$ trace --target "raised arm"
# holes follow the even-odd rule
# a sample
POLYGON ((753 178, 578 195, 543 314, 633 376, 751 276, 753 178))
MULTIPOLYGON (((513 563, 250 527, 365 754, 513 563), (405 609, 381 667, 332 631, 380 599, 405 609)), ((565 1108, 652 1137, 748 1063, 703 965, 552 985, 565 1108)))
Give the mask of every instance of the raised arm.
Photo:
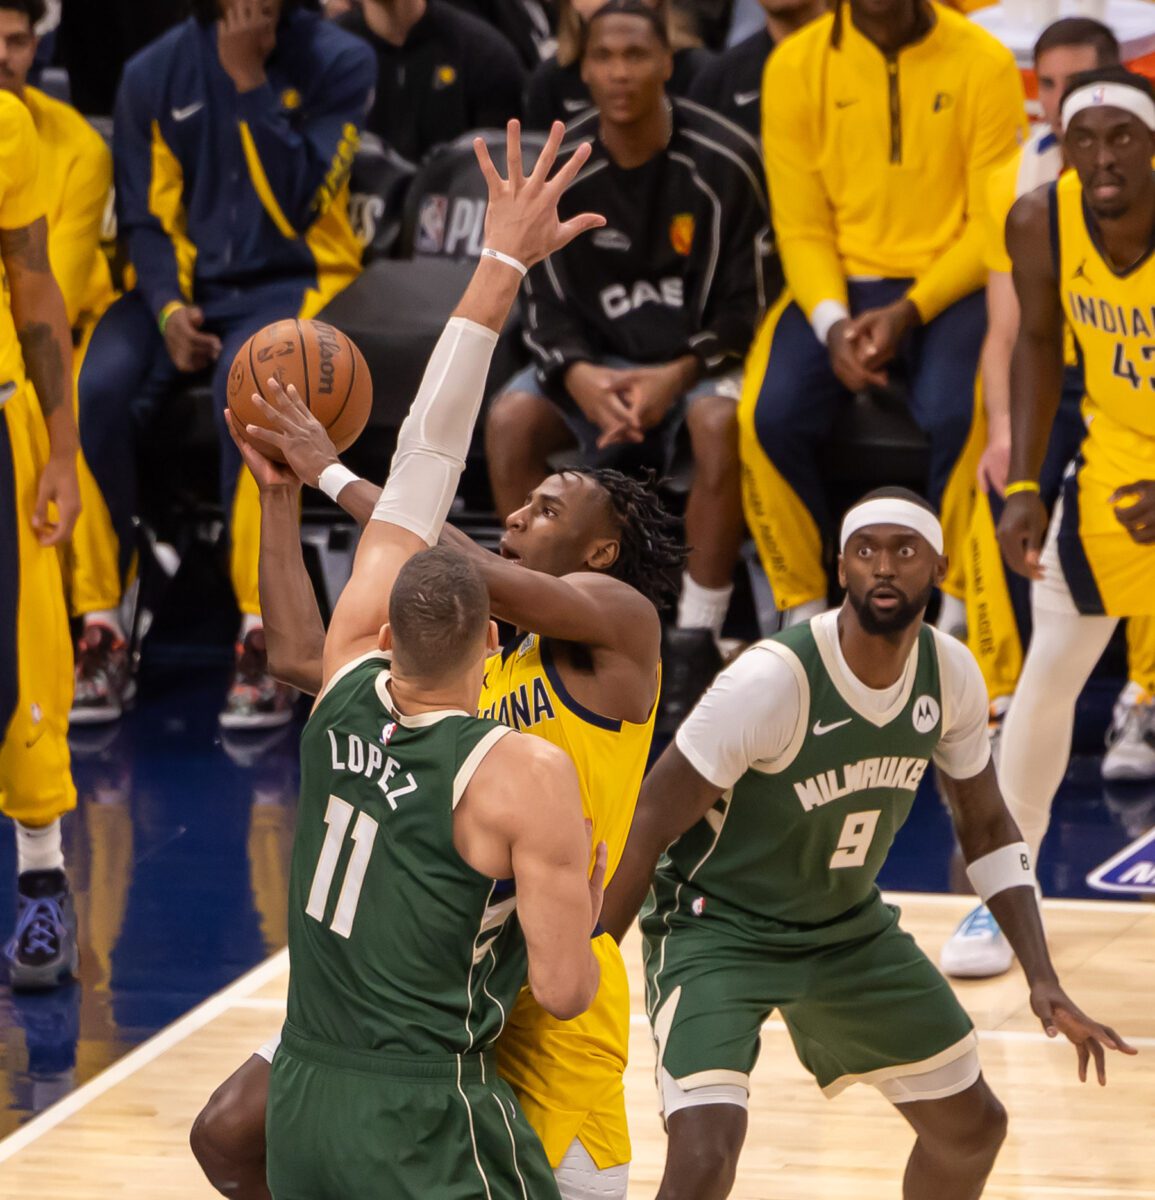
MULTIPOLYGON (((1050 205, 1055 202, 1053 185, 1028 194, 1016 202, 1007 221, 1007 246, 1012 259, 1014 286, 1022 315, 1011 363, 1011 447, 1008 481, 1037 483, 1061 395, 1063 366, 1063 317, 1056 274, 1055 252, 1050 243, 1050 205)), ((999 526, 1000 543, 1009 565, 1020 574, 1035 578, 1041 575, 1038 562, 1047 523, 1047 513, 1037 490, 1019 492, 1008 497, 999 526)))
POLYGON ((1029 985, 1031 1006, 1051 1038, 1062 1032, 1077 1048, 1079 1080, 1086 1081, 1088 1061, 1094 1057, 1099 1084, 1105 1084, 1104 1047, 1128 1054, 1137 1053, 1115 1031, 1084 1015, 1063 991, 1049 955, 1036 896, 1033 872, 1025 843, 1001 796, 993 766, 989 761, 983 770, 968 779, 954 779, 942 772, 941 777, 971 881, 1005 933, 1020 962, 1029 985))
POLYGON ((359 544, 353 574, 336 607, 325 645, 323 672, 326 679, 343 664, 375 647, 388 616, 388 596, 399 569, 413 554, 436 543, 458 483, 480 406, 493 347, 517 296, 523 268, 540 261, 584 231, 603 224, 603 218, 587 213, 562 223, 557 216, 557 200, 590 154, 584 145, 550 178, 565 128, 556 123, 531 175, 523 175, 519 125, 510 121, 507 142, 508 180, 499 176, 480 137, 473 143, 490 192, 485 225, 485 251, 464 295, 432 355, 416 400, 401 428, 389 478, 359 544))
POLYGON ((224 413, 229 430, 258 485, 261 508, 259 587, 270 674, 312 696, 320 693, 325 630, 314 589, 304 562, 300 534, 300 480, 293 470, 273 462, 242 436, 229 410, 224 413))

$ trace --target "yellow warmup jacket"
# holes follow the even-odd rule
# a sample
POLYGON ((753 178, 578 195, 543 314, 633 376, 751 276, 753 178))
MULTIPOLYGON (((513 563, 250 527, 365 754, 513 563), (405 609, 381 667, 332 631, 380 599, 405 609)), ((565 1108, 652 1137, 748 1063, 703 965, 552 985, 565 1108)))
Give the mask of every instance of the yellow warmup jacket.
POLYGON ((821 301, 847 302, 846 277, 913 278, 909 295, 926 322, 957 300, 984 285, 984 216, 989 171, 1016 151, 1027 128, 1021 78, 1010 51, 956 11, 932 3, 934 26, 921 40, 887 56, 857 30, 845 3, 839 15, 827 14, 784 41, 767 60, 762 96, 764 149, 777 241, 789 290, 809 318, 821 301))

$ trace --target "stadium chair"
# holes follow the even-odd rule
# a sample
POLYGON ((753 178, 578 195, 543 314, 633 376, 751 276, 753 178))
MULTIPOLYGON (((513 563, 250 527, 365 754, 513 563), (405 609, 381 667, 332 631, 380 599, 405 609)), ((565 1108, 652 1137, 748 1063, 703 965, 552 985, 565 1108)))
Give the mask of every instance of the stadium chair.
POLYGON ((351 166, 350 185, 350 218, 355 232, 364 249, 364 262, 368 263, 392 254, 398 242, 406 194, 418 168, 374 135, 365 132, 351 166))
MULTIPOLYGON (((485 181, 477 165, 472 145, 474 137, 482 136, 498 170, 505 173, 505 130, 485 130, 466 134, 436 149, 417 171, 407 197, 400 238, 399 253, 402 258, 435 257, 474 262, 480 255, 487 193, 485 181)), ((524 169, 530 172, 545 141, 543 136, 522 131, 524 169)))

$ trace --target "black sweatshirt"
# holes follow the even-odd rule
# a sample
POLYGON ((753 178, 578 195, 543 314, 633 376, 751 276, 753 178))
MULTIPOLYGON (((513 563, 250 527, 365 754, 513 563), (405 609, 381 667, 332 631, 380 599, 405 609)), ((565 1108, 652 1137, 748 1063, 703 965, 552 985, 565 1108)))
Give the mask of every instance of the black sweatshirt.
POLYGON ((524 71, 515 51, 502 34, 478 18, 442 0, 429 0, 425 14, 410 30, 403 46, 395 46, 374 34, 358 8, 337 19, 340 26, 369 42, 378 58, 378 81, 374 103, 365 126, 405 158, 418 162, 437 146, 478 128, 503 128, 510 117, 519 117, 524 71))
POLYGON ((781 286, 780 268, 771 254, 768 209, 761 165, 755 144, 735 127, 692 102, 673 100, 673 133, 666 149, 641 166, 627 171, 615 165, 598 139, 598 113, 592 112, 570 124, 562 153, 594 137, 592 157, 562 197, 558 211, 563 220, 588 210, 606 216, 607 226, 584 235, 529 272, 522 298, 526 341, 541 377, 561 401, 560 379, 570 364, 619 356, 641 364, 664 363, 692 352, 708 376, 740 367, 762 312, 781 286))
POLYGON ((767 29, 762 29, 718 55, 696 75, 687 94, 689 98, 734 122, 756 139, 760 139, 761 82, 766 60, 775 45, 767 29))

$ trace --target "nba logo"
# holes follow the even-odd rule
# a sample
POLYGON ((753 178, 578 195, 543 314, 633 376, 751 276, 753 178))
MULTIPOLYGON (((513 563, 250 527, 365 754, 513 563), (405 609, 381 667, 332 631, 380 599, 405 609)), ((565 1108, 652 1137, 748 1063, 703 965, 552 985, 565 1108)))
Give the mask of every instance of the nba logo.
POLYGON ((1100 86, 1094 89, 1092 93, 1092 102, 1097 105, 1103 104, 1105 99, 1105 88, 1100 86))
POLYGON ((415 242, 417 252, 429 254, 440 254, 444 246, 448 208, 448 197, 443 195, 431 195, 424 200, 419 211, 418 224, 415 242))
POLYGON ((397 722, 390 722, 384 726, 381 735, 381 741, 383 745, 388 745, 397 727, 397 722))
POLYGON ((704 897, 698 896, 693 901, 691 905, 691 910, 694 916, 701 916, 704 911, 706 902, 704 897))

